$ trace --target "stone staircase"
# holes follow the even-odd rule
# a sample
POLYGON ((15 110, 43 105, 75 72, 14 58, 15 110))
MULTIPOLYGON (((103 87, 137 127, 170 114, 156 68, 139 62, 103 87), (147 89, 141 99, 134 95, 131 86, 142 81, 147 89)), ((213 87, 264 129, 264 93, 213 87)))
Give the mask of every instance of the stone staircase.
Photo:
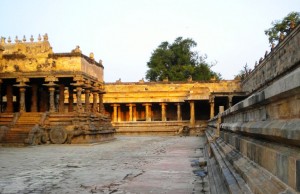
POLYGON ((6 121, 8 122, 6 123, 10 123, 13 125, 9 128, 5 128, 1 129, 2 136, 0 136, 0 143, 3 144, 13 144, 24 145, 26 137, 28 139, 28 135, 31 130, 35 125, 40 123, 41 119, 43 113, 33 112, 29 112, 31 113, 20 113, 19 117, 15 123, 16 124, 13 124, 13 120, 14 118, 9 115, 2 115, 1 113, 0 119, 1 125, 6 121), (7 118, 11 118, 11 122, 9 119, 7 118))
POLYGON ((0 116, 0 126, 7 126, 11 125, 13 121, 14 115, 13 113, 1 113, 0 116))

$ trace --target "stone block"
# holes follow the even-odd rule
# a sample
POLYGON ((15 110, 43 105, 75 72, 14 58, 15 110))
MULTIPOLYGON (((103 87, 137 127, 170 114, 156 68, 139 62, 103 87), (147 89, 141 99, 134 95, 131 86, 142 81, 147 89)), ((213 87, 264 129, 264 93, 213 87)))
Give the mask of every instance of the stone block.
POLYGON ((280 153, 277 153, 276 158, 276 167, 277 171, 275 175, 285 183, 288 184, 288 171, 289 165, 288 158, 287 156, 280 153))

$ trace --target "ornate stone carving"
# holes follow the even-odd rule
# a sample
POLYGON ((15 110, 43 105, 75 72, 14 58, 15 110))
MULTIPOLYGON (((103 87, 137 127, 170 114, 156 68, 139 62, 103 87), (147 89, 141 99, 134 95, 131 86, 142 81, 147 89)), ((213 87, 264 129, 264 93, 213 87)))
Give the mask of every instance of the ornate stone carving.
POLYGON ((50 139, 52 143, 57 144, 62 144, 66 142, 67 138, 68 135, 66 130, 62 127, 61 126, 57 126, 52 128, 51 129, 49 133, 50 139))

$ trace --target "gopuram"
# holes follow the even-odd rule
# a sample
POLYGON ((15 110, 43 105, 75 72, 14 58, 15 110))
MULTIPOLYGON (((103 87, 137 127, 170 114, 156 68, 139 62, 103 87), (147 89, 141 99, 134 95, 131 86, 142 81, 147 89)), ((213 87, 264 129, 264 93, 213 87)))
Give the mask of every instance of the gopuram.
POLYGON ((21 41, 17 36, 13 44, 10 38, 6 39, 2 37, 0 47, 0 81, 1 85, 0 100, 0 144, 10 144, 31 145, 49 143, 59 144, 68 143, 90 143, 114 139, 114 129, 111 124, 110 118, 104 114, 103 95, 105 93, 103 81, 103 66, 101 60, 99 63, 95 61, 93 53, 88 56, 82 54, 78 46, 69 53, 54 53, 49 43, 47 33, 43 37, 39 36, 37 41, 31 36, 30 41, 26 41, 25 35, 21 41))

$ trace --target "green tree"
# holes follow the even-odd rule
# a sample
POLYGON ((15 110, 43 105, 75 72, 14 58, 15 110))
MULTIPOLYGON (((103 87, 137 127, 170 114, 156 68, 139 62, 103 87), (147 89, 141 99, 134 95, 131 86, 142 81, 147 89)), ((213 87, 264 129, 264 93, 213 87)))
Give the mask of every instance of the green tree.
POLYGON ((146 79, 150 81, 161 81, 166 78, 171 81, 185 81, 191 76, 193 80, 209 80, 214 77, 217 79, 221 79, 221 75, 217 73, 212 71, 211 68, 214 64, 208 64, 206 61, 207 56, 200 56, 198 52, 191 50, 198 45, 194 40, 188 38, 184 39, 181 37, 179 37, 171 44, 167 42, 162 42, 158 47, 152 54, 148 63, 147 62, 148 69, 146 73, 146 79))
POLYGON ((269 42, 271 45, 278 42, 280 38, 280 34, 286 35, 291 29, 291 24, 293 24, 295 25, 300 22, 300 13, 298 12, 291 12, 281 20, 276 20, 271 23, 272 27, 266 30, 265 29, 265 34, 268 36, 269 42))

